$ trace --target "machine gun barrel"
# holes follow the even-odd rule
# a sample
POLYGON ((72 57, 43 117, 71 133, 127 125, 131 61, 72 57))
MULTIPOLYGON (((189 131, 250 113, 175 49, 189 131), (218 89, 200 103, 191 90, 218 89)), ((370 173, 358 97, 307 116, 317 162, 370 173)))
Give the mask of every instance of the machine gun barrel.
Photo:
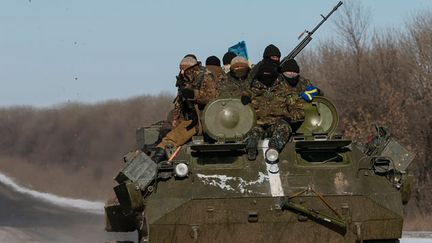
POLYGON ((334 217, 305 207, 288 199, 283 202, 281 206, 282 211, 283 210, 288 210, 296 212, 304 215, 311 219, 322 223, 329 224, 334 226, 341 232, 346 232, 347 228, 347 224, 344 220, 340 219, 334 217))
POLYGON ((323 18, 312 31, 306 31, 307 35, 307 36, 303 38, 303 39, 287 56, 282 59, 281 64, 281 65, 285 62, 296 57, 308 43, 312 40, 312 36, 317 29, 337 10, 343 3, 342 1, 338 1, 340 2, 325 16, 321 15, 322 19, 323 18))

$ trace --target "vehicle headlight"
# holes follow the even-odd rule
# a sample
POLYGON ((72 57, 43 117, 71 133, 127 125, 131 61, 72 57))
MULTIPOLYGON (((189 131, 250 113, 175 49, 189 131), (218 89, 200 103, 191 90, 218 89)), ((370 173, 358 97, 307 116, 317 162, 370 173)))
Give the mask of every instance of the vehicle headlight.
POLYGON ((187 176, 189 172, 189 168, 188 168, 187 164, 183 163, 179 163, 175 165, 174 172, 176 177, 182 178, 187 176))
POLYGON ((269 168, 268 166, 268 171, 273 174, 275 174, 279 172, 279 168, 277 163, 273 163, 275 164, 270 164, 269 168))
POLYGON ((271 149, 267 149, 265 153, 265 157, 266 161, 270 163, 274 163, 277 162, 278 158, 279 158, 279 154, 277 150, 275 149, 269 148, 271 149))

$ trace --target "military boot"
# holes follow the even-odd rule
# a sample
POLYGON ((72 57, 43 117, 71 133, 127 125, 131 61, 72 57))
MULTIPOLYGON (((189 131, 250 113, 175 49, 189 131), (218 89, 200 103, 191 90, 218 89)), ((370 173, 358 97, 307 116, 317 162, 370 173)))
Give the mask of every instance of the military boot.
POLYGON ((279 152, 281 151, 285 144, 284 141, 282 141, 276 137, 271 137, 268 144, 268 147, 276 150, 279 152))
POLYGON ((287 122, 283 120, 278 120, 272 127, 272 135, 270 139, 269 140, 269 145, 268 143, 269 148, 271 148, 276 149, 279 153, 283 149, 285 145, 290 139, 292 132, 292 130, 290 126, 287 122))
POLYGON ((151 158, 155 163, 158 163, 167 159, 167 155, 165 151, 165 149, 158 147, 157 147, 155 151, 155 152, 151 158))
POLYGON ((258 149, 257 151, 258 143, 258 138, 252 136, 248 138, 246 146, 246 150, 248 158, 249 161, 255 160, 258 154, 258 149))

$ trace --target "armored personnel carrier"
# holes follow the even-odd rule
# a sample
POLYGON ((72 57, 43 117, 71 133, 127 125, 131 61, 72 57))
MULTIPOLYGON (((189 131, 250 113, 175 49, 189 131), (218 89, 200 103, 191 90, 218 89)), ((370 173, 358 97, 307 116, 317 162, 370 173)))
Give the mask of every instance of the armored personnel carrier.
POLYGON ((105 207, 106 217, 106 230, 118 232, 138 231, 138 242, 371 242, 376 241, 397 242, 402 233, 403 217, 403 205, 409 198, 411 177, 406 171, 414 156, 398 143, 385 128, 377 127, 377 133, 368 144, 363 145, 344 138, 335 133, 339 118, 335 107, 329 99, 319 96, 305 106, 306 120, 291 124, 296 132, 281 152, 267 148, 268 140, 261 141, 259 154, 256 160, 249 161, 245 152, 244 135, 256 124, 253 109, 248 105, 242 105, 239 99, 218 99, 208 104, 201 116, 201 122, 204 133, 170 154, 169 160, 156 164, 150 159, 152 147, 156 144, 163 126, 159 124, 138 129, 138 149, 124 156, 124 166, 115 178, 118 184, 114 189, 116 198, 108 201, 105 207))

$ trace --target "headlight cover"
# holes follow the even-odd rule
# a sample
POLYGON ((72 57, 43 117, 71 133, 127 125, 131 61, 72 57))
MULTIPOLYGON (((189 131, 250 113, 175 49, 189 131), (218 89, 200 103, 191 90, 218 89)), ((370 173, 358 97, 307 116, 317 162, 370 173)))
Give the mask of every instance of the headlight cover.
POLYGON ((188 176, 189 170, 188 165, 184 163, 180 163, 176 164, 174 169, 174 173, 176 177, 183 178, 188 176))
POLYGON ((267 162, 273 164, 271 163, 276 163, 278 161, 279 155, 278 151, 276 149, 270 148, 266 150, 265 154, 265 158, 267 162))

